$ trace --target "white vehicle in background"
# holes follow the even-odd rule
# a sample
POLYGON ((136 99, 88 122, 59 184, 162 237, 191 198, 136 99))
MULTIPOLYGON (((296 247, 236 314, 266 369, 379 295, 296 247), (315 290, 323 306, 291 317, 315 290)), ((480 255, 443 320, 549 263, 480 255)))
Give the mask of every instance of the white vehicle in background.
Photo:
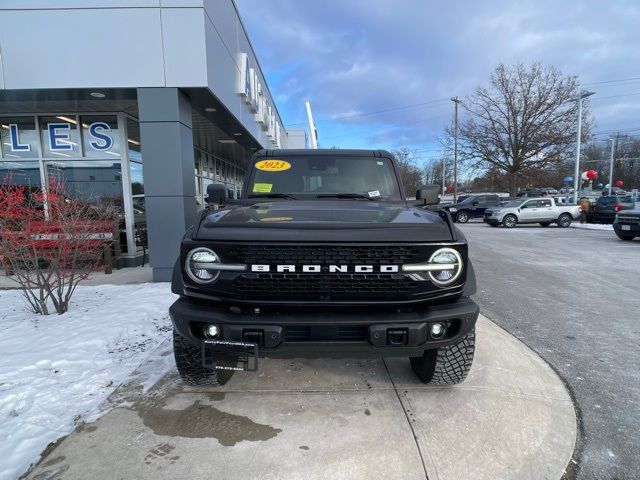
POLYGON ((502 225, 507 228, 512 228, 520 223, 525 224, 538 223, 545 227, 555 223, 560 227, 569 227, 573 220, 579 219, 582 212, 581 206, 575 205, 557 205, 554 199, 549 197, 541 198, 522 198, 513 200, 502 207, 497 208, 487 209, 484 214, 483 221, 491 226, 495 227, 502 225))

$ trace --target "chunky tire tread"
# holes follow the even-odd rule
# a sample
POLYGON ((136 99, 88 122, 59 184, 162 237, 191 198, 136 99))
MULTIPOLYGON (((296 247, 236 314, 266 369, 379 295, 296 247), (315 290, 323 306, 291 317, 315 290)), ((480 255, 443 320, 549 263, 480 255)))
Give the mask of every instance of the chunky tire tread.
MULTIPOLYGON (((174 356, 177 368, 181 378, 186 383, 192 385, 199 385, 220 386, 226 384, 233 374, 233 370, 225 370, 207 369, 202 366, 202 358, 201 349, 193 345, 187 340, 174 330, 173 335, 174 356)), ((221 362, 231 363, 223 360, 221 362)))
POLYGON ((458 384, 465 380, 471 368, 475 350, 475 329, 467 334, 456 344, 432 350, 426 350, 423 356, 410 358, 411 365, 416 375, 425 383, 436 385, 453 385, 458 384))

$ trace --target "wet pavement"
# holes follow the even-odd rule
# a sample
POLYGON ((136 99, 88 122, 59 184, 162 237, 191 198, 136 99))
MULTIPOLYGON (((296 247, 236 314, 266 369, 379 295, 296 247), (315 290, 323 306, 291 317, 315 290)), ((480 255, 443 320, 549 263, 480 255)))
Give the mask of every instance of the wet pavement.
POLYGON ((75 432, 48 450, 42 462, 26 477, 35 480, 72 479, 200 479, 208 478, 231 479, 401 479, 517 478, 521 479, 560 478, 573 451, 577 425, 571 400, 561 381, 544 361, 508 334, 481 316, 478 326, 478 344, 474 365, 468 379, 457 387, 435 387, 422 384, 414 377, 406 359, 337 360, 331 359, 262 360, 258 373, 237 373, 223 388, 192 387, 182 384, 173 368, 170 341, 165 342, 137 372, 109 398, 110 411, 94 423, 80 425, 75 432), (146 391, 142 385, 159 371, 167 371, 160 381, 146 391))

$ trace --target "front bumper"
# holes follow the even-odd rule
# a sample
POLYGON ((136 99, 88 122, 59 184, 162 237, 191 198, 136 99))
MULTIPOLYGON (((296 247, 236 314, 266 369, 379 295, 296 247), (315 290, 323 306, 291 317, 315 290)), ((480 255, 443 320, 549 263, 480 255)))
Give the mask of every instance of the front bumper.
POLYGON ((488 224, 495 225, 499 225, 501 222, 498 217, 488 216, 484 216, 483 218, 483 222, 488 224))
POLYGON ((201 346, 204 339, 202 332, 204 325, 214 324, 221 328, 222 334, 218 339, 230 341, 248 341, 258 343, 260 357, 327 357, 396 356, 406 357, 422 355, 424 351, 456 343, 463 336, 473 329, 479 314, 479 307, 466 296, 455 302, 437 305, 426 305, 408 312, 386 311, 368 308, 341 310, 298 309, 268 313, 244 313, 230 308, 227 304, 195 300, 187 297, 180 297, 170 308, 170 314, 175 330, 196 346, 201 346), (448 326, 444 337, 437 339, 430 337, 429 328, 434 321, 443 323, 448 326))
POLYGON ((637 223, 625 222, 620 222, 616 220, 613 224, 613 228, 616 233, 625 234, 631 234, 636 236, 640 236, 640 219, 637 223))

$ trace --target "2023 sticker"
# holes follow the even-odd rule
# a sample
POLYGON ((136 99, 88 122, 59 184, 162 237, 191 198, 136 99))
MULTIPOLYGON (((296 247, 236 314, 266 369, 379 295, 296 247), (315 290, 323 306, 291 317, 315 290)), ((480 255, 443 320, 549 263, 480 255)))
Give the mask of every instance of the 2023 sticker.
POLYGON ((275 159, 264 160, 258 161, 254 166, 259 170, 273 172, 283 171, 287 170, 291 168, 291 164, 287 161, 275 159))

